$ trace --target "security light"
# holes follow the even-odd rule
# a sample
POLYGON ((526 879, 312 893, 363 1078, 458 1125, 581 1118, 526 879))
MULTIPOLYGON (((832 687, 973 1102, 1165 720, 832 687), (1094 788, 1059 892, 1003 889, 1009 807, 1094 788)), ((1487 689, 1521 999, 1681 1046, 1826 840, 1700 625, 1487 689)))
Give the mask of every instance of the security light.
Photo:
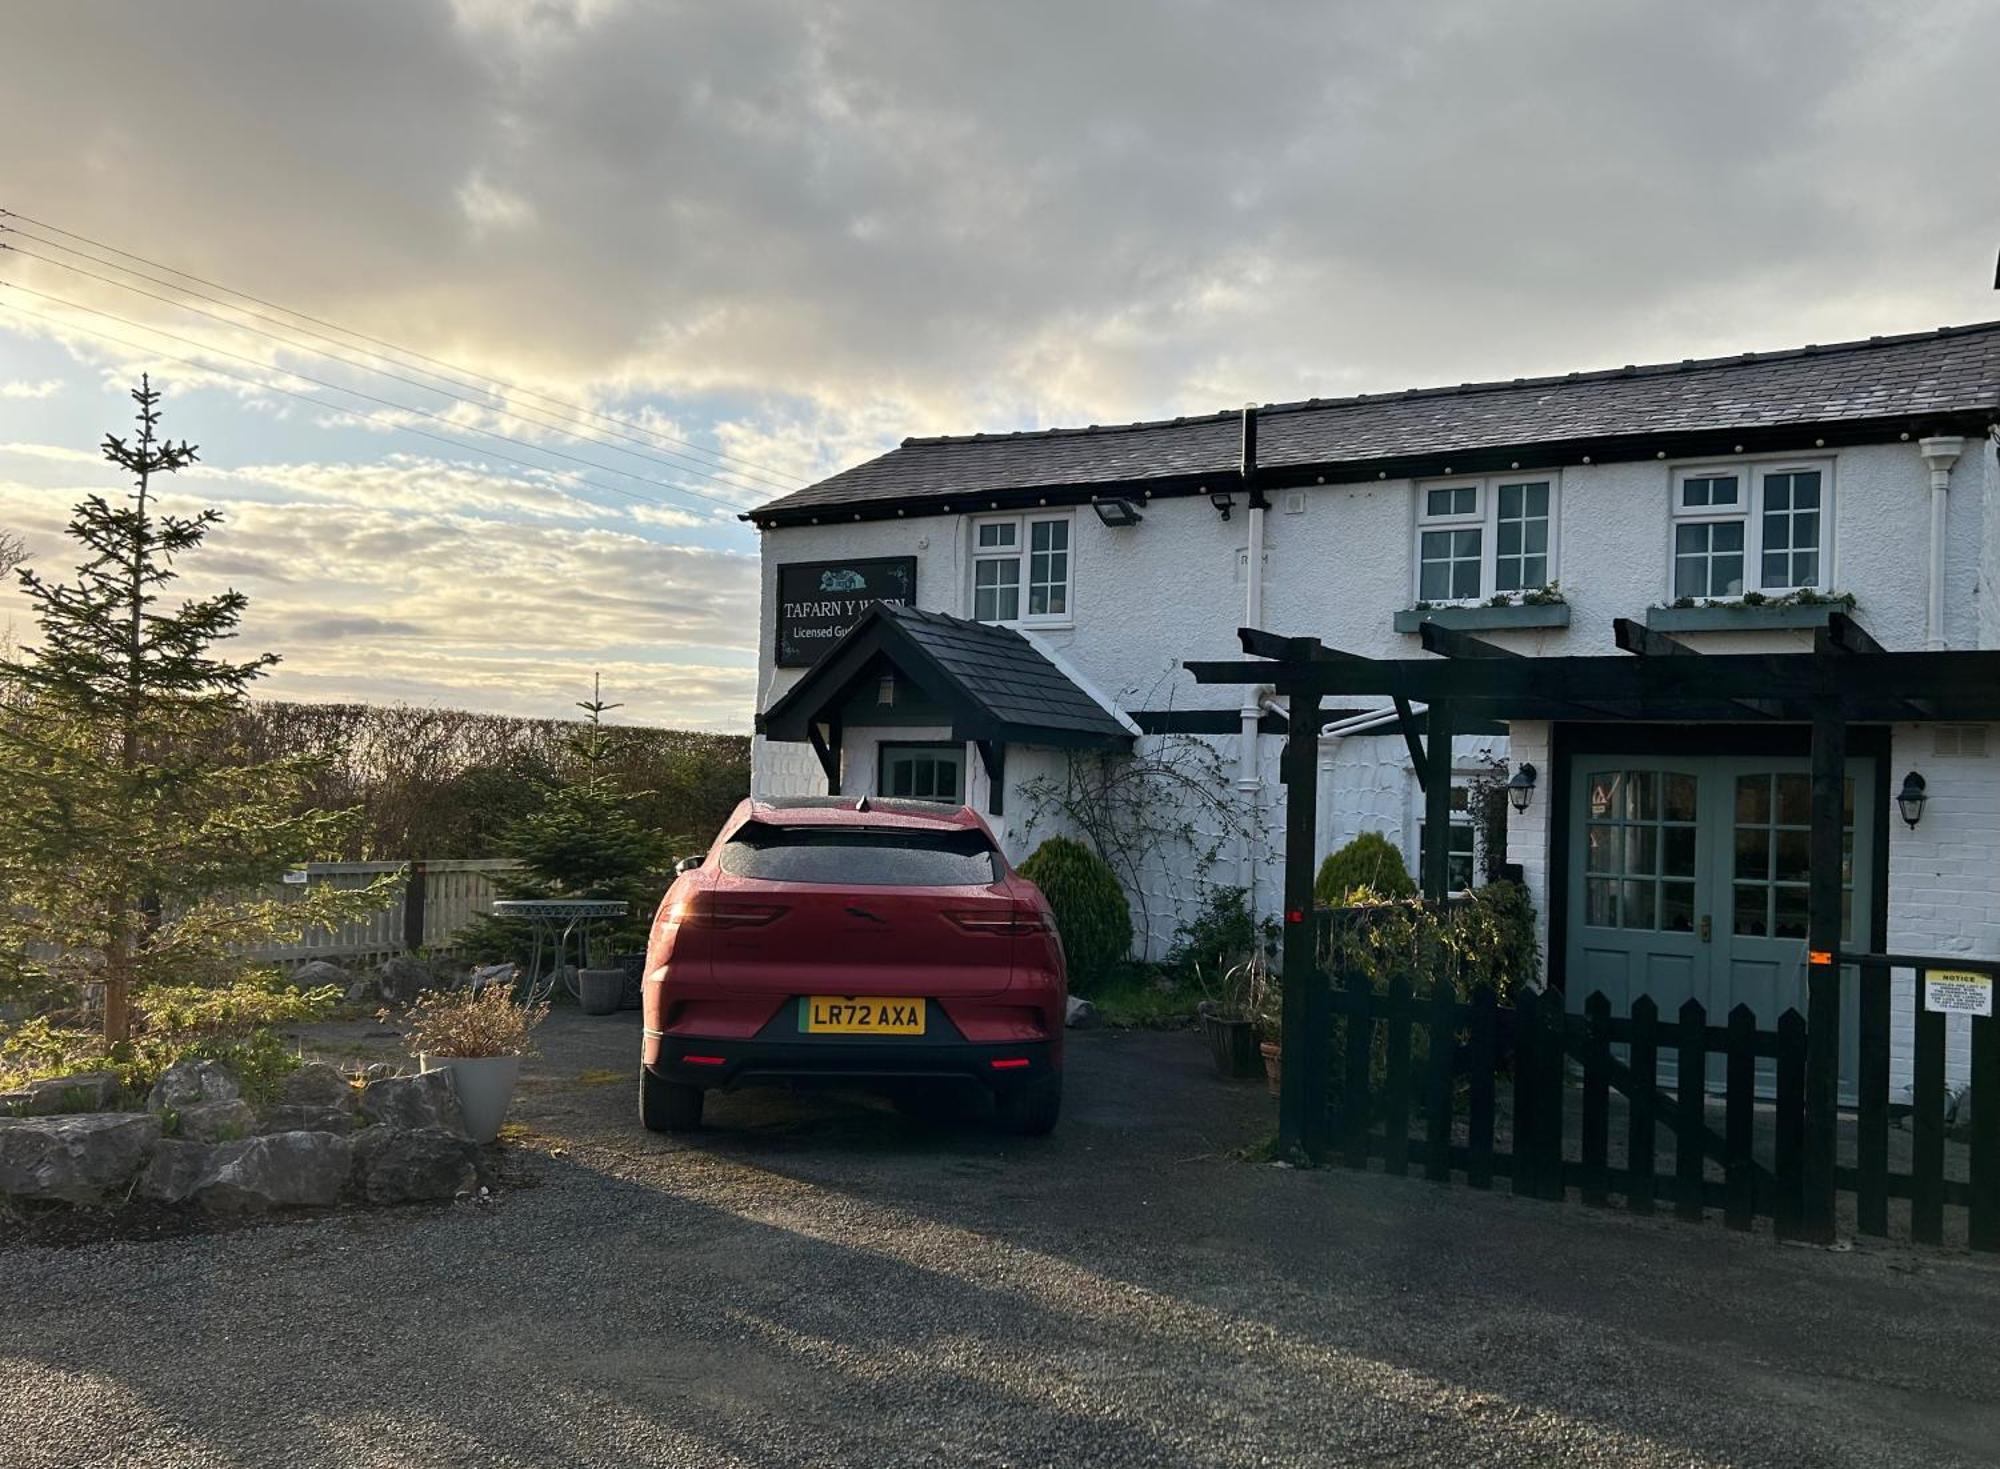
POLYGON ((1914 771, 1907 773, 1896 798, 1900 813, 1908 826, 1914 829, 1921 819, 1927 798, 1925 777, 1914 771))
POLYGON ((1514 811, 1525 812, 1530 805, 1537 780, 1537 772, 1533 763, 1523 763, 1507 783, 1508 799, 1514 811))
POLYGON ((1222 520, 1229 521, 1234 504, 1233 495, 1227 491, 1219 491, 1209 494, 1210 502, 1218 512, 1222 520))
POLYGON ((1093 501, 1092 506, 1101 522, 1108 527, 1116 528, 1136 525, 1143 518, 1142 513, 1132 501, 1121 498, 1110 498, 1093 501))

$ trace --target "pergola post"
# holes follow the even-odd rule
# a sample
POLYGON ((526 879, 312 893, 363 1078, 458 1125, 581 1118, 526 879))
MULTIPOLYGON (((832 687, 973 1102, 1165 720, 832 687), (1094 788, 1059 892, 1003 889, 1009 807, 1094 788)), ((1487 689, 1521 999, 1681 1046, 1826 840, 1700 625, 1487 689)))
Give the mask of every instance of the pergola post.
POLYGON ((1844 799, 1847 732, 1846 712, 1832 691, 1812 719, 1807 948, 1807 1003, 1806 1124, 1802 1166, 1804 1195, 1800 1216, 1804 1237, 1824 1243, 1834 1238, 1837 1105, 1839 1060, 1844 799))
POLYGON ((1318 776, 1317 752, 1321 704, 1316 694, 1294 690, 1289 693, 1288 737, 1283 756, 1286 807, 1281 1042, 1283 1061, 1279 1101, 1279 1154, 1287 1160, 1318 1163, 1325 1149, 1330 1003, 1327 979, 1320 972, 1313 892, 1318 776))
POLYGON ((1421 852, 1422 894, 1427 903, 1443 904, 1450 889, 1449 842, 1453 731, 1453 712, 1450 703, 1435 700, 1428 706, 1426 750, 1423 768, 1418 771, 1424 796, 1425 812, 1424 841, 1421 852))

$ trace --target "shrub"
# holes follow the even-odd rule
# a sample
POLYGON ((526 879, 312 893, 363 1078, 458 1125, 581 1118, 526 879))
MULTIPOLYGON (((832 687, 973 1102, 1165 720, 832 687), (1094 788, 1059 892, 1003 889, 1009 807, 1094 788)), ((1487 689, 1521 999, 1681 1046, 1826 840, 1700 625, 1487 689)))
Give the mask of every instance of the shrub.
POLYGON ((1418 891, 1406 868, 1402 853, 1379 832, 1363 832, 1324 860, 1314 882, 1314 897, 1317 904, 1337 907, 1349 903, 1355 890, 1363 888, 1380 897, 1394 899, 1414 897, 1418 891))
POLYGON ((1111 867, 1085 844, 1058 835, 1043 842, 1018 870, 1039 887, 1053 909, 1066 960, 1071 987, 1080 994, 1106 975, 1132 947, 1132 929, 1128 901, 1111 867))
POLYGON ((413 1053, 468 1059, 526 1055, 532 1050, 532 1030, 548 1016, 548 1004, 529 1006, 517 1002, 504 984, 489 984, 480 990, 424 991, 405 1014, 406 1042, 413 1053))
POLYGON ((1365 979, 1379 992, 1398 974, 1408 979, 1417 995, 1428 995, 1439 980, 1449 980, 1464 1000, 1481 984, 1493 985, 1498 1002, 1504 1006, 1521 986, 1537 981, 1539 954, 1534 911, 1524 886, 1499 881, 1474 890, 1469 899, 1438 907, 1413 899, 1387 901, 1360 888, 1355 895, 1366 900, 1336 914, 1321 958, 1333 970, 1365 979))
POLYGON ((1211 890, 1202 909, 1177 930, 1165 964, 1183 981, 1199 975, 1211 980, 1245 961, 1256 949, 1272 950, 1279 940, 1279 926, 1269 917, 1257 922, 1249 910, 1246 890, 1240 887, 1219 887, 1211 890))

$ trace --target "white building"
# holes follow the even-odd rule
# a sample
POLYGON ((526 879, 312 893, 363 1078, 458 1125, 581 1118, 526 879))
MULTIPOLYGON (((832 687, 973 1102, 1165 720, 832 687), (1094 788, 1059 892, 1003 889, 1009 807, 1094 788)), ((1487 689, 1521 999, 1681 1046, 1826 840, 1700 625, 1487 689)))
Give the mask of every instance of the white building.
MULTIPOLYGON (((1162 829, 1134 840, 1147 947, 1158 953, 1207 882, 1247 887, 1267 912, 1279 902, 1283 815, 1272 701, 1191 681, 1182 660, 1235 658, 1245 623, 1369 657, 1416 657, 1421 614, 1532 656, 1613 652, 1613 618, 1633 618, 1705 652, 1798 648, 1846 597, 1858 622, 1889 650, 2000 648, 2000 322, 1869 341, 1567 376, 1294 403, 1127 426, 917 440, 751 513, 764 539, 757 790, 959 796, 989 811, 1013 857, 1076 820, 1054 791, 1151 762, 1164 788, 1199 781, 1215 794, 1160 802, 1162 829), (916 618, 867 609, 876 597, 940 616, 916 618), (1255 478, 1242 476, 1247 421, 1255 478)), ((1667 1010, 1690 992, 1711 1005, 1791 1003, 1803 965, 1805 730, 1771 723, 1703 728, 1519 721, 1454 743, 1459 777, 1533 764, 1539 788, 1506 842, 1542 918, 1548 978, 1568 989, 1643 985, 1667 1010)), ((1893 951, 2000 957, 2000 732, 1983 724, 1858 728, 1850 762, 1858 820, 1851 877, 1854 935, 1893 951), (1922 775, 1930 799, 1917 826, 1890 816, 1907 773, 1922 775)), ((1363 707, 1328 717, 1317 847, 1322 856, 1364 829, 1385 832, 1416 864, 1423 806, 1394 714, 1363 707)), ((1470 825, 1450 838, 1470 877, 1470 825)))

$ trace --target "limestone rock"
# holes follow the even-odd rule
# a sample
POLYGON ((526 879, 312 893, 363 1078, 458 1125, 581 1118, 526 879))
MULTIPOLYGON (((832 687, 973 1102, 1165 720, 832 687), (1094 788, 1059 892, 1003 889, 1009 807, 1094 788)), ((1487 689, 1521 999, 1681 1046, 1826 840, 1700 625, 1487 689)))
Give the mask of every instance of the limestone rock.
POLYGON ((316 989, 331 986, 345 991, 353 977, 349 972, 337 964, 321 959, 315 959, 302 964, 287 976, 288 983, 301 990, 316 989))
POLYGON ((366 1129, 354 1141, 352 1149, 352 1181, 355 1191, 369 1203, 390 1204, 424 1200, 445 1200, 476 1188, 476 1146, 467 1138, 438 1128, 407 1129, 381 1127, 366 1129))
POLYGON ((158 1143, 139 1178, 135 1194, 142 1199, 171 1204, 187 1202, 201 1184, 216 1148, 208 1143, 164 1138, 158 1143))
POLYGON ((122 1086, 115 1072, 99 1071, 38 1080, 16 1091, 0 1095, 0 1110, 17 1115, 36 1116, 104 1111, 115 1105, 122 1086))
POLYGON ((1099 1014, 1096 1007, 1090 1001, 1073 996, 1068 996, 1066 1002, 1066 1016, 1065 1023, 1068 1028, 1086 1029, 1094 1027, 1099 1024, 1099 1014))
POLYGON ((325 1107, 306 1104, 281 1103, 269 1110, 255 1130, 260 1133, 274 1133, 290 1131, 326 1132, 344 1134, 352 1130, 355 1123, 354 1112, 346 1107, 325 1107))
POLYGON ((406 955, 398 955, 383 961, 375 971, 384 1000, 393 1003, 406 1004, 416 999, 423 990, 436 987, 438 981, 429 966, 406 955))
POLYGON ((278 1088, 278 1101, 283 1104, 321 1108, 351 1108, 355 1102, 355 1090, 346 1074, 326 1061, 306 1062, 283 1079, 278 1088))
POLYGON ((231 1213, 256 1212, 285 1207, 327 1207, 338 1201, 351 1167, 349 1139, 333 1133, 294 1131, 264 1135, 213 1146, 190 1196, 207 1210, 231 1213))
POLYGON ((177 1113, 180 1137, 197 1142, 223 1142, 248 1137, 257 1131, 257 1118, 250 1105, 239 1099, 194 1104, 177 1113))
POLYGON ((240 1095, 240 1088, 235 1078, 222 1063, 212 1060, 182 1060, 174 1063, 162 1074, 148 1098, 148 1109, 156 1114, 170 1108, 178 1112, 203 1103, 236 1100, 240 1095))
POLYGON ((452 1080, 448 1071, 441 1070, 400 1076, 392 1076, 371 1081, 361 1090, 360 1113, 369 1123, 408 1130, 440 1129, 462 1137, 469 1135, 452 1080))
POLYGON ((98 1203, 124 1191, 160 1139, 160 1118, 146 1113, 89 1113, 46 1117, 0 1119, 0 1195, 83 1204, 98 1203))

